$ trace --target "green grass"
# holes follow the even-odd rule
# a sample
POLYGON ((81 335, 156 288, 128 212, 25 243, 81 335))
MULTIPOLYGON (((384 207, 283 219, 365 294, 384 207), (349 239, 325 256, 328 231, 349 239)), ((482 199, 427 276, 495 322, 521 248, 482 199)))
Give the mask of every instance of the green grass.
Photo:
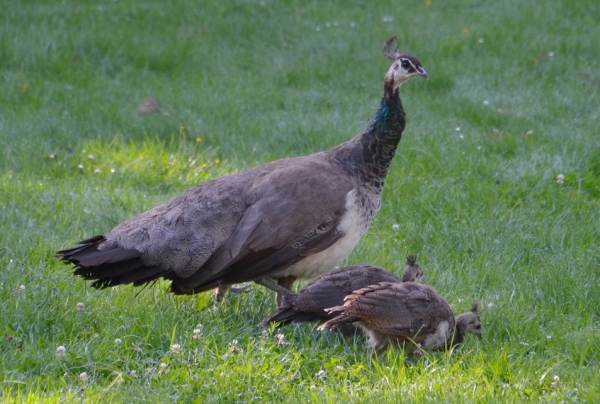
POLYGON ((524 3, 520 1, 384 2, 248 1, 244 2, 152 1, 3 1, 0 16, 0 303, 0 388, 3 402, 267 402, 600 402, 600 58, 600 4, 592 0, 524 3), (273 294, 259 287, 214 307, 210 294, 178 297, 167 294, 167 282, 141 291, 130 286, 97 292, 52 256, 80 239, 105 232, 121 221, 165 201, 196 184, 278 158, 306 154, 334 146, 362 130, 380 100, 383 75, 390 63, 379 52, 385 38, 397 32, 402 50, 420 58, 431 80, 414 80, 401 89, 409 122, 386 184, 381 212, 346 263, 369 262, 400 272, 405 254, 416 251, 427 278, 459 313, 479 298, 485 330, 483 342, 470 339, 453 354, 435 353, 411 362, 396 350, 372 359, 363 339, 344 340, 306 325, 266 331, 266 339, 257 324, 274 310, 273 294), (143 117, 135 109, 147 96, 159 100, 162 113, 143 117), (202 337, 193 339, 196 324, 203 324, 202 337), (275 333, 283 333, 286 345, 279 345, 275 333), (59 345, 67 348, 64 357, 56 356, 59 345), (172 344, 180 344, 180 353, 171 352, 172 344))

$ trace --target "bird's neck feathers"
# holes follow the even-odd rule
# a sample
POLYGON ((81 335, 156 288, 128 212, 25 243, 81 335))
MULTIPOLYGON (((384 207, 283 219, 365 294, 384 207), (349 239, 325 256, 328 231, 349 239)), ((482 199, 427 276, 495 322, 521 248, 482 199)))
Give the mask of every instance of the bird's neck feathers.
POLYGON ((375 114, 369 122, 368 133, 373 133, 377 130, 382 130, 387 132, 391 135, 397 135, 398 141, 405 126, 404 112, 399 95, 399 87, 393 88, 390 84, 388 88, 387 81, 384 87, 384 94, 380 102, 380 104, 375 114))
POLYGON ((383 188, 384 181, 391 162, 394 156, 403 131, 406 123, 405 119, 405 115, 399 95, 399 86, 395 86, 393 82, 387 76, 384 85, 384 92, 378 108, 376 112, 369 122, 367 129, 359 135, 363 162, 365 169, 363 172, 367 180, 377 188, 383 188))
POLYGON ((327 152, 339 163, 342 168, 351 174, 360 177, 363 185, 373 188, 373 192, 381 192, 389 166, 394 155, 405 126, 405 115, 399 95, 399 86, 394 84, 390 77, 386 74, 383 96, 376 112, 370 120, 366 129, 349 141, 333 148, 327 152))

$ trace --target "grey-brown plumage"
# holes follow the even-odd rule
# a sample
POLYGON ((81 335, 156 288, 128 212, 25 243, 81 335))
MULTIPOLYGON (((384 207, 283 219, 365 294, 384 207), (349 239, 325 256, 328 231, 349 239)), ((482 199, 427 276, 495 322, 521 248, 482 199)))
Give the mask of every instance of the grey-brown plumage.
POLYGON ((356 291, 346 297, 344 305, 327 309, 340 314, 322 325, 318 329, 335 329, 346 324, 355 324, 367 335, 370 347, 379 352, 384 352, 391 344, 403 346, 407 343, 419 344, 420 348, 428 351, 454 347, 462 343, 466 332, 481 338, 481 324, 475 305, 472 311, 455 317, 450 307, 431 286, 411 282, 403 283, 382 282, 356 291))
POLYGON ((327 308, 343 305, 345 297, 354 291, 381 282, 423 282, 423 271, 416 263, 416 255, 412 254, 407 257, 407 265, 404 270, 401 278, 384 268, 368 264, 361 264, 338 268, 313 280, 297 292, 283 297, 283 306, 273 315, 263 323, 272 323, 276 322, 285 325, 296 323, 327 320, 336 316, 340 312, 326 312, 327 308))
MULTIPOLYGON (((140 285, 162 278, 171 280, 171 292, 178 294, 191 294, 217 288, 222 292, 232 284, 254 280, 285 294, 296 278, 313 278, 329 271, 345 259, 368 228, 379 207, 384 180, 405 126, 405 115, 399 96, 400 85, 412 78, 427 75, 417 58, 394 51, 394 61, 384 78, 384 92, 379 108, 364 131, 351 140, 329 150, 307 156, 283 159, 201 184, 164 204, 121 223, 108 233, 82 241, 77 247, 57 252, 60 258, 76 266, 75 274, 94 281, 91 286, 103 288, 130 283, 140 285), (271 278, 278 279, 285 287, 276 287, 271 278)), ((389 49, 396 48, 395 39, 386 43, 386 53, 391 55, 389 49)))

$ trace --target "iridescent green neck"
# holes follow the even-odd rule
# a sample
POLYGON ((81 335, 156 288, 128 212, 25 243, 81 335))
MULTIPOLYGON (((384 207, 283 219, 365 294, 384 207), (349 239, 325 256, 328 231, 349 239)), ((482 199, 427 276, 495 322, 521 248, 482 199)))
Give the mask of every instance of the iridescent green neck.
POLYGON ((364 167, 362 171, 362 175, 365 182, 370 184, 377 189, 382 189, 391 162, 394 156, 403 131, 405 126, 405 115, 400 98, 399 99, 397 91, 394 97, 388 97, 384 96, 377 111, 371 120, 367 129, 362 135, 361 143, 362 145, 362 156, 364 167))
POLYGON ((366 129, 350 141, 330 150, 342 167, 350 173, 359 177, 362 184, 366 187, 370 188, 372 193, 381 193, 389 166, 394 156, 405 126, 405 115, 399 95, 399 88, 394 88, 392 81, 386 80, 384 84, 384 93, 379 106, 377 110, 370 120, 366 129))
POLYGON ((388 100, 385 98, 382 99, 378 108, 375 114, 370 122, 369 129, 373 126, 374 127, 379 127, 379 129, 385 130, 388 125, 393 122, 399 111, 403 110, 401 101, 399 97, 395 98, 397 99, 388 100))

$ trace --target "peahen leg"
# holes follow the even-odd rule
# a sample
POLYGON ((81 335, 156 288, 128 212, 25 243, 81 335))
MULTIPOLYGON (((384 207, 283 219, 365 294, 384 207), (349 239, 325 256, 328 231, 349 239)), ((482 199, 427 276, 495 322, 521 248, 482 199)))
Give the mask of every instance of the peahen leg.
MULTIPOLYGON (((293 285, 297 278, 293 276, 287 276, 278 279, 278 285, 284 288, 290 292, 291 293, 293 285)), ((281 307, 283 299, 283 296, 287 293, 283 293, 277 292, 276 295, 276 305, 279 309, 281 307)))
POLYGON ((227 291, 238 294, 241 293, 246 293, 251 291, 251 286, 247 285, 238 287, 234 287, 230 285, 226 285, 222 284, 216 288, 213 296, 215 301, 219 302, 222 301, 227 291))

